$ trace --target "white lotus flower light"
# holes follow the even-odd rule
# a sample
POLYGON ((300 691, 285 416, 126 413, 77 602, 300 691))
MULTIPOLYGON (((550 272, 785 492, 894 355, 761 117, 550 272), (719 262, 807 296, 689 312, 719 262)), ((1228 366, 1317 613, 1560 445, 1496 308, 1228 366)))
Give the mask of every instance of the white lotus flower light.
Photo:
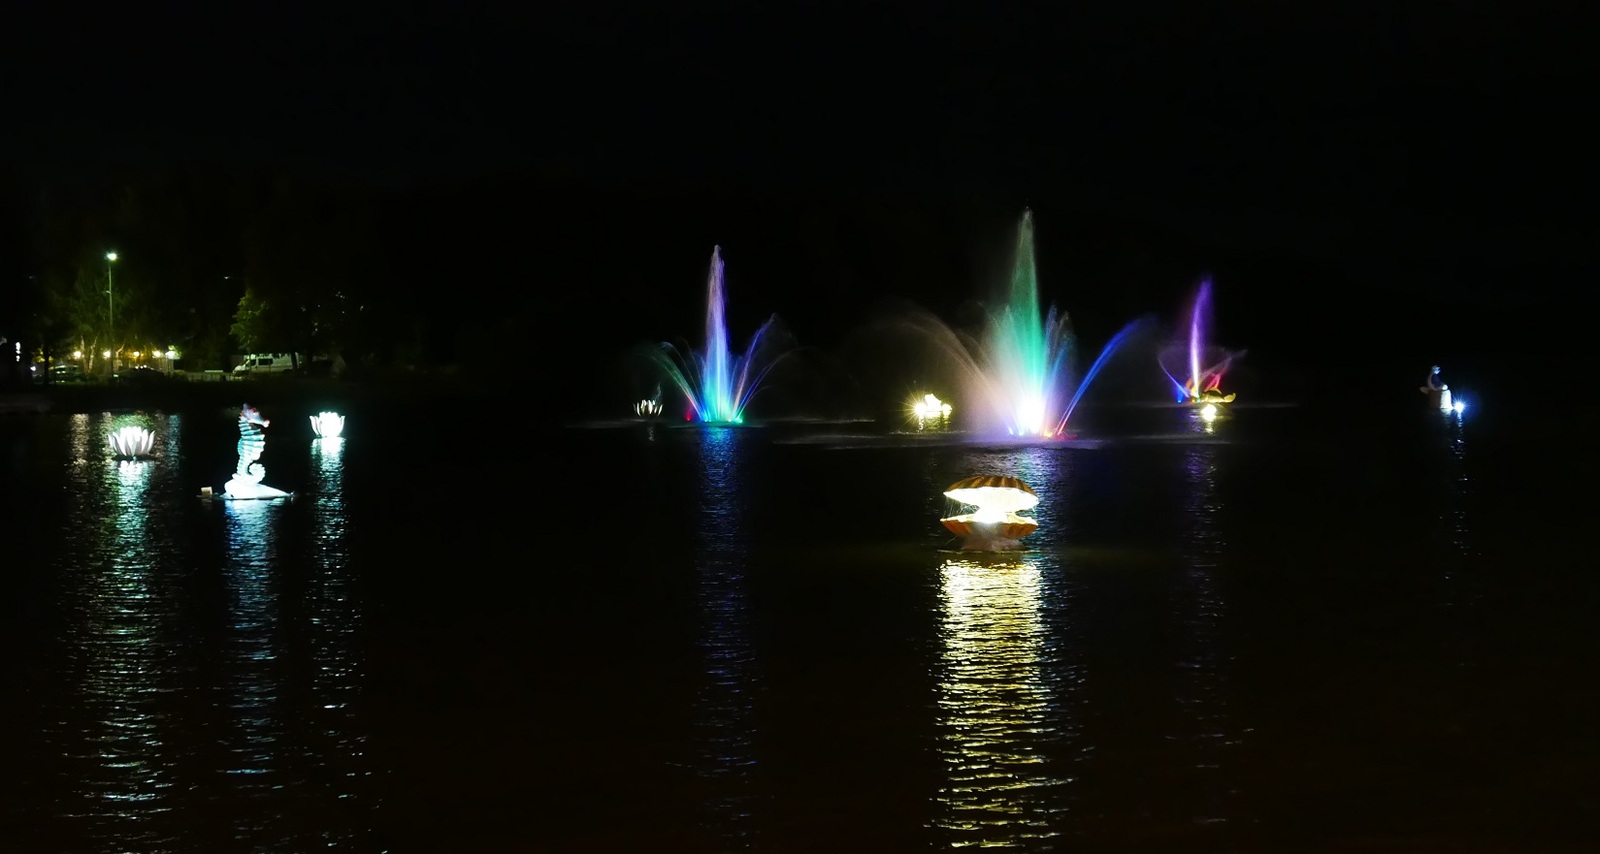
POLYGON ((658 400, 650 399, 644 399, 636 403, 634 409, 635 413, 640 416, 657 416, 661 414, 662 410, 662 405, 658 400))
POLYGON ((153 451, 154 434, 144 427, 129 425, 116 430, 109 438, 110 447, 117 456, 130 459, 149 456, 153 451))
POLYGON ((335 412, 325 411, 315 416, 310 416, 310 420, 314 431, 317 436, 326 439, 340 437, 345 424, 345 417, 335 412))

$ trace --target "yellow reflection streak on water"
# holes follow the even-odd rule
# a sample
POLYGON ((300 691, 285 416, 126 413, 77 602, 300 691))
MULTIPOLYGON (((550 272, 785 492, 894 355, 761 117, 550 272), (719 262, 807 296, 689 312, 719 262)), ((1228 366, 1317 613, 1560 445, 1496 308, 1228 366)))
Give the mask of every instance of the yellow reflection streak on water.
POLYGON ((1193 445, 1184 452, 1184 469, 1187 491, 1184 511, 1188 524, 1184 547, 1186 568, 1174 599, 1182 632, 1179 689, 1185 731, 1177 736, 1180 743, 1187 740, 1195 789, 1192 817, 1203 824, 1228 822, 1234 793, 1224 771, 1230 750, 1238 744, 1239 736, 1230 714, 1229 698, 1233 659, 1226 649, 1227 602, 1218 586, 1217 571, 1227 548, 1222 521, 1222 504, 1216 484, 1218 445, 1193 445))
POLYGON ((698 436, 702 485, 697 556, 698 584, 697 597, 701 618, 699 643, 703 673, 693 708, 700 755, 696 766, 707 787, 704 805, 706 827, 734 848, 754 845, 755 757, 754 700, 759 678, 750 628, 744 522, 742 510, 741 434, 734 428, 707 427, 698 436))
POLYGON ((1047 628, 1041 616, 1042 581, 1039 567, 1031 562, 961 560, 947 560, 940 569, 940 657, 937 668, 937 748, 946 770, 946 782, 936 797, 938 811, 935 826, 947 832, 950 847, 1031 847, 1058 834, 1058 819, 1066 813, 1063 790, 1070 780, 1056 772, 1042 748, 1062 739, 1054 720, 1059 713, 1057 688, 1047 676, 1047 628))
POLYGON ((175 843, 175 826, 162 818, 177 809, 180 794, 174 750, 172 698, 181 691, 185 670, 175 629, 177 603, 162 579, 170 570, 171 545, 153 536, 149 515, 152 489, 170 487, 171 473, 152 461, 113 461, 102 440, 111 416, 78 414, 68 421, 72 459, 68 482, 71 493, 65 535, 73 545, 62 568, 64 605, 71 616, 62 642, 74 664, 76 696, 62 712, 64 771, 77 804, 64 810, 100 851, 161 850, 175 843))

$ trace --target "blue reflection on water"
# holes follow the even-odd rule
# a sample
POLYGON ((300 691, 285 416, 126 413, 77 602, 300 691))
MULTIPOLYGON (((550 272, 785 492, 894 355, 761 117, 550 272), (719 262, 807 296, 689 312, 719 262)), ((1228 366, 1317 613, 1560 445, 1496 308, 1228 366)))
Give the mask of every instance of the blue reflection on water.
POLYGON ((280 842, 271 818, 274 812, 262 809, 263 803, 289 783, 281 768, 284 745, 289 736, 281 707, 283 689, 278 588, 274 559, 278 543, 278 521, 287 508, 277 502, 242 500, 224 502, 227 558, 223 571, 227 629, 222 646, 223 696, 229 715, 220 739, 228 756, 224 761, 222 785, 239 804, 233 826, 234 838, 243 845, 258 846, 280 842))
MULTIPOLYGON (((78 414, 69 421, 69 507, 62 535, 68 545, 58 570, 63 578, 63 600, 68 616, 60 642, 69 661, 74 691, 46 735, 62 754, 63 793, 70 799, 59 809, 83 834, 92 851, 163 850, 177 839, 177 825, 166 817, 178 809, 183 787, 179 782, 175 709, 189 667, 177 631, 177 592, 171 588, 170 544, 150 521, 152 492, 171 488, 171 470, 151 461, 113 461, 103 442, 111 416, 78 414)), ((177 441, 178 426, 168 425, 168 441, 177 441)))
POLYGON ((307 747, 314 765, 325 769, 326 790, 320 796, 340 803, 343 821, 329 822, 317 841, 324 848, 360 847, 370 829, 376 802, 372 789, 375 773, 369 752, 369 732, 362 715, 362 699, 368 680, 368 660, 365 642, 365 611, 350 569, 351 556, 346 540, 349 518, 344 492, 343 437, 313 439, 311 452, 316 477, 311 504, 314 572, 306 595, 313 671, 307 737, 313 742, 307 747))
POLYGON ((751 631, 751 619, 747 582, 747 558, 742 470, 744 431, 725 427, 703 427, 698 430, 699 467, 701 482, 697 550, 699 642, 704 671, 695 698, 694 717, 700 754, 698 768, 707 785, 705 826, 731 847, 754 846, 755 755, 753 711, 759 676, 751 631))

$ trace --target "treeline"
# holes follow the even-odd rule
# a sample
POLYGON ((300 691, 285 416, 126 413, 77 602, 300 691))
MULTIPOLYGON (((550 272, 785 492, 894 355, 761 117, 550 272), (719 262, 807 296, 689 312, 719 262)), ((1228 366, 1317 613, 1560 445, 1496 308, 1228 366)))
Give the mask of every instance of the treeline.
POLYGON ((885 193, 692 185, 588 185, 550 180, 509 180, 472 187, 389 188, 313 173, 195 166, 143 171, 114 180, 7 178, 4 241, 0 243, 0 334, 47 355, 174 346, 191 369, 226 367, 232 353, 288 351, 341 356, 347 363, 380 366, 458 366, 465 370, 526 375, 564 393, 587 386, 626 383, 618 362, 635 342, 702 336, 705 274, 712 247, 721 244, 727 267, 730 331, 739 342, 774 312, 809 348, 834 348, 877 312, 908 301, 957 321, 1004 283, 1022 208, 1034 206, 1043 297, 1070 311, 1083 340, 1102 343, 1133 317, 1152 314, 1174 322, 1201 275, 1216 276, 1218 338, 1229 346, 1271 351, 1290 364, 1349 357, 1353 314, 1380 292, 1391 314, 1409 314, 1422 302, 1376 270, 1353 270, 1339 245, 1323 257, 1234 234, 1158 222, 1137 209, 973 189, 885 193))

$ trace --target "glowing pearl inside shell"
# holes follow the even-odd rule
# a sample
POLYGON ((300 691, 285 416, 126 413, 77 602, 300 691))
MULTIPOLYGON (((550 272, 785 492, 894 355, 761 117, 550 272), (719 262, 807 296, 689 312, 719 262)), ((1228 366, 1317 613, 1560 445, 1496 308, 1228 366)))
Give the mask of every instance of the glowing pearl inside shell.
POLYGON ((963 540, 962 548, 993 551, 1017 549, 1018 541, 1038 528, 1037 520, 1019 514, 1038 505, 1038 496, 1021 480, 1006 476, 979 476, 959 481, 945 490, 944 495, 964 508, 971 507, 971 511, 941 518, 941 525, 963 540))
POLYGON ((315 434, 321 438, 336 438, 341 435, 345 425, 345 417, 335 412, 325 411, 310 417, 311 423, 315 434))

